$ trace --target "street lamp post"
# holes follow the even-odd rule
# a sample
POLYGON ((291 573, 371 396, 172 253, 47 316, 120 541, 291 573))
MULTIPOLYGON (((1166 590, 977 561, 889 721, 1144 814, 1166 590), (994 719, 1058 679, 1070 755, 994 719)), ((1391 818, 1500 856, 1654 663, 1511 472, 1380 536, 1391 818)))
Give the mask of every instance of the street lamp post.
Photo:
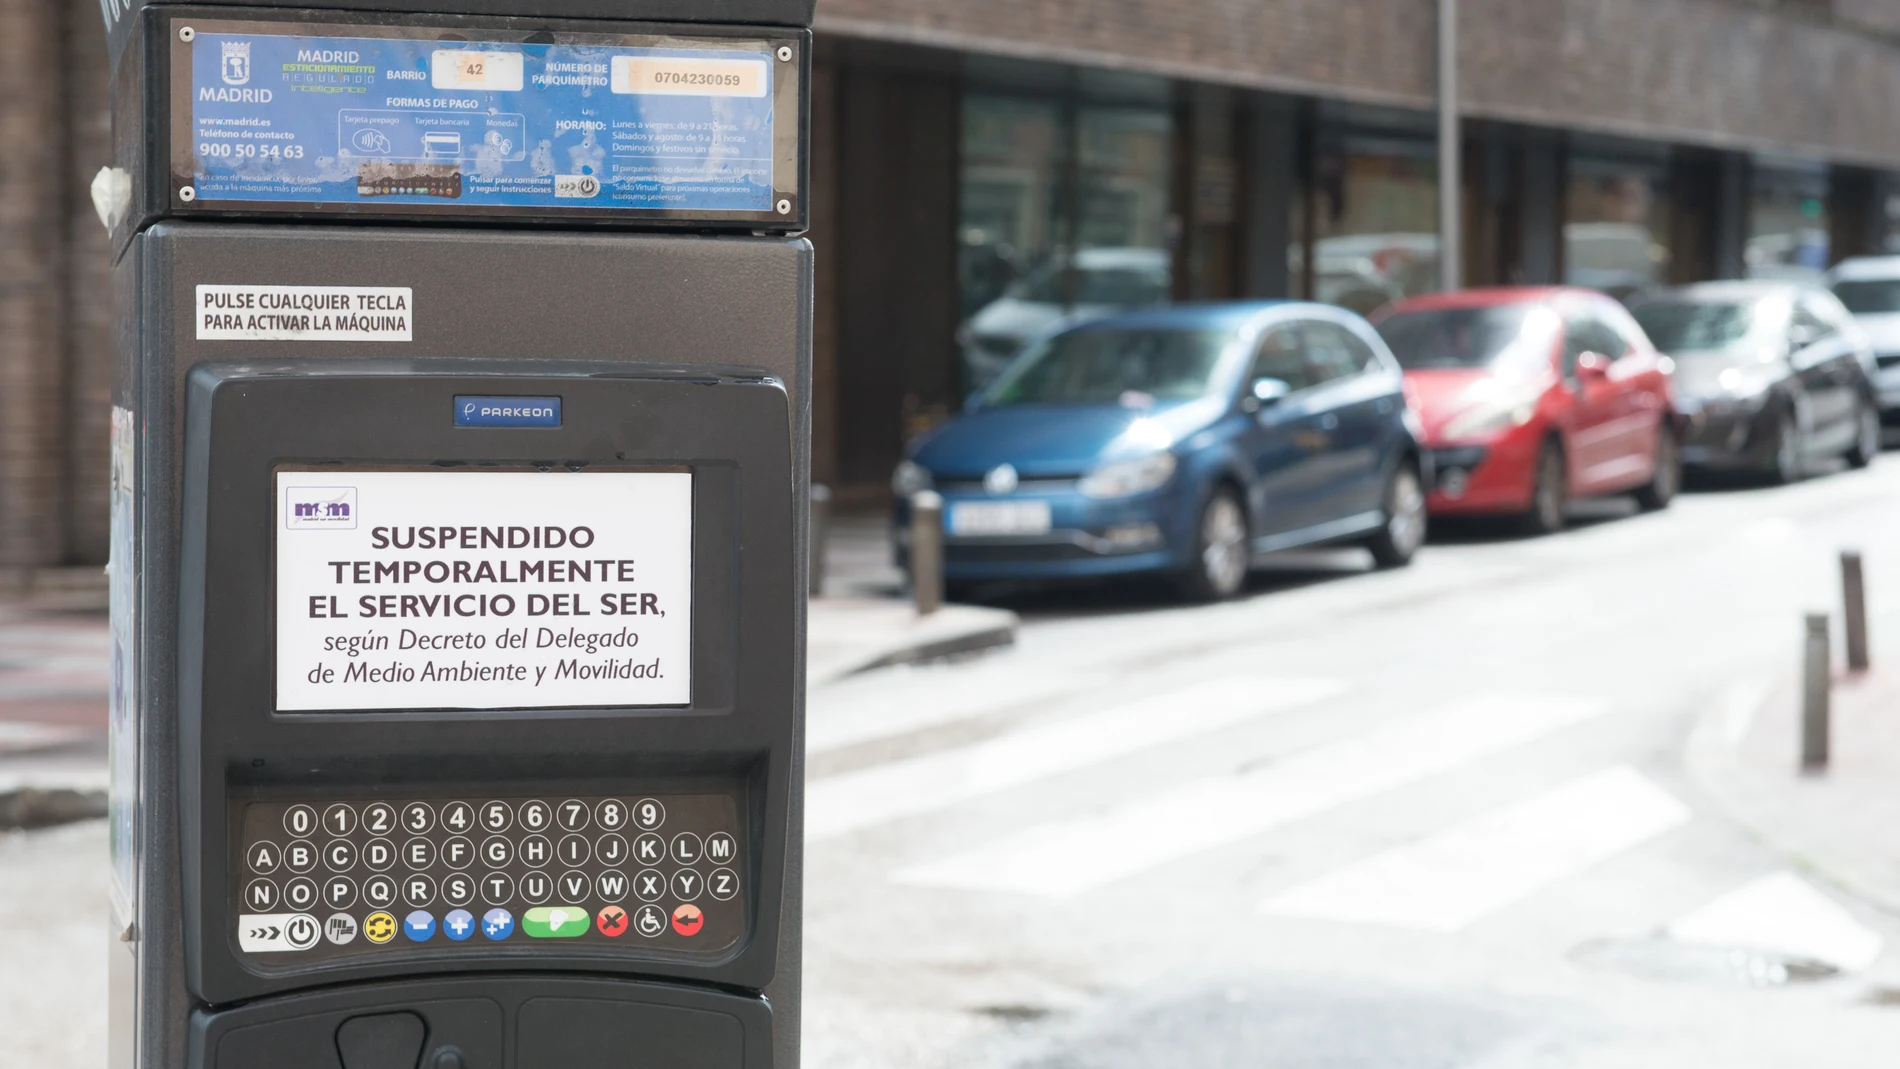
POLYGON ((1458 0, 1438 0, 1437 64, 1439 237, 1439 271, 1440 287, 1447 290, 1456 289, 1462 283, 1461 162, 1461 135, 1458 105, 1458 0))

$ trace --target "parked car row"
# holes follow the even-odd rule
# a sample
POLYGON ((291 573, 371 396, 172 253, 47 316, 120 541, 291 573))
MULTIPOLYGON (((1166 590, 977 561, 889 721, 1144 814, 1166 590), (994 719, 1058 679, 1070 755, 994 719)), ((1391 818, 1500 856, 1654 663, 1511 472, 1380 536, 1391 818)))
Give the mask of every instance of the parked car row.
MULTIPOLYGON (((1686 466, 1756 470, 1778 481, 1797 478, 1825 456, 1865 466, 1879 449, 1881 414, 1900 406, 1900 384, 1875 386, 1883 368, 1850 307, 1827 290, 1789 282, 1708 283, 1644 295, 1625 305, 1599 292, 1571 287, 1481 288, 1398 300, 1366 318, 1332 305, 1290 300, 1174 305, 1066 322, 1030 340, 955 418, 917 440, 894 474, 894 543, 899 565, 907 565, 910 497, 929 488, 944 498, 944 576, 953 596, 979 582, 1161 574, 1196 600, 1232 597, 1264 555, 1297 547, 1362 544, 1380 568, 1406 565, 1423 545, 1429 516, 1492 516, 1535 534, 1559 530, 1572 500, 1629 493, 1645 511, 1668 507, 1686 466)), ((1900 344, 1900 265, 1882 290, 1849 291, 1848 298, 1892 316, 1900 344)))

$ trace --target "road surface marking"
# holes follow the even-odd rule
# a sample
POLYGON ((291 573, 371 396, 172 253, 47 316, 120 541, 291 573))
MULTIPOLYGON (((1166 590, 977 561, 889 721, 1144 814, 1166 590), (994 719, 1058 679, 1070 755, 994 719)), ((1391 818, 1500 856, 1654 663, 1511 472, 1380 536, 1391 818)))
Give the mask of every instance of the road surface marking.
POLYGON ((1845 909, 1793 874, 1783 871, 1763 877, 1725 894, 1669 925, 1668 934, 1676 940, 1698 944, 1752 949, 1823 961, 1847 970, 1864 970, 1879 957, 1884 941, 1879 934, 1859 924, 1845 909))
POLYGON ((1451 827, 1409 845, 1385 851, 1271 897, 1260 908, 1269 913, 1454 933, 1482 917, 1689 821, 1691 813, 1681 802, 1628 766, 1618 766, 1566 784, 1504 809, 1451 827))
POLYGON ((894 881, 915 885, 1015 892, 1062 899, 1159 866, 1442 773, 1468 761, 1536 740, 1606 712, 1601 702, 1573 698, 1501 695, 1485 696, 1336 743, 1330 743, 1256 772, 1200 780, 1086 817, 1046 823, 893 875, 894 881))
POLYGON ((1346 691, 1344 682, 1322 679, 1230 678, 1203 683, 1107 709, 1021 730, 964 747, 932 753, 812 782, 806 793, 806 839, 817 840, 907 816, 948 808, 958 803, 1198 735, 1209 733, 1259 716, 1312 704, 1346 691))
POLYGON ((805 752, 811 756, 993 713, 998 708, 997 690, 1009 694, 1008 705, 1014 706, 1071 696, 1100 680, 1090 680, 1076 674, 975 673, 931 679, 926 673, 943 669, 911 669, 904 689, 894 692, 902 696, 894 699, 890 679, 876 679, 876 685, 833 685, 811 699, 805 752))

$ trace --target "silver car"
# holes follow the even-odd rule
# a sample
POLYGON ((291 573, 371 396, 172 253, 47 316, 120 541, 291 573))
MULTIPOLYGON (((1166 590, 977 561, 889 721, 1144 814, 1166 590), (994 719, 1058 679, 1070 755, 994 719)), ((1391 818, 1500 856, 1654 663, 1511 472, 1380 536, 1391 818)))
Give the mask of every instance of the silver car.
POLYGON ((1883 422, 1890 427, 1900 425, 1900 256, 1850 257, 1828 273, 1827 284, 1852 315, 1871 345, 1876 366, 1874 380, 1883 422))

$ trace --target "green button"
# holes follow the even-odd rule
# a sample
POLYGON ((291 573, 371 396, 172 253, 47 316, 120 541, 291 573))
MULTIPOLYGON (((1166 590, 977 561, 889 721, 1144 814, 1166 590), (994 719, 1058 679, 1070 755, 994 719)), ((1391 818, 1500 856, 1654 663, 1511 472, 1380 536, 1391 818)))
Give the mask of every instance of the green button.
POLYGON ((535 938, 551 938, 576 937, 585 933, 591 927, 591 918, 588 912, 578 907, 563 906, 559 907, 538 907, 528 910, 522 918, 522 927, 526 934, 535 938))

